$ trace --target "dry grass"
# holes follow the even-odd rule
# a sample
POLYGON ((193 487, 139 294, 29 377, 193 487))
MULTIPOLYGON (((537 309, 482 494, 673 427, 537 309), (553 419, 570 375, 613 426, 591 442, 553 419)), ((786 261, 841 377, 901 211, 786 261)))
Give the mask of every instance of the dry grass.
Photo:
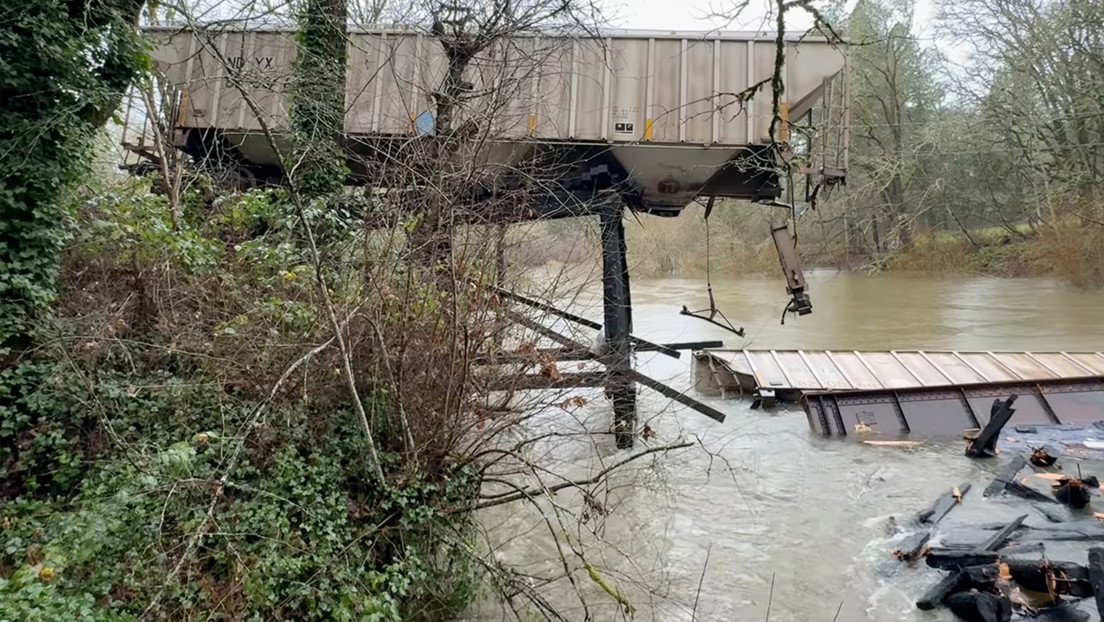
POLYGON ((1031 263, 1046 274, 1061 278, 1082 287, 1097 286, 1104 284, 1104 226, 1075 219, 1067 219, 1055 225, 1041 228, 1036 242, 1033 246, 1030 256, 1031 263))
POLYGON ((1001 228, 974 232, 975 245, 961 235, 953 236, 945 232, 919 237, 907 248, 896 254, 887 264, 888 269, 896 271, 941 275, 981 274, 1004 277, 1053 277, 1084 287, 1104 285, 1104 226, 1076 218, 1067 217, 1041 226, 1024 237, 1013 237, 1001 228))

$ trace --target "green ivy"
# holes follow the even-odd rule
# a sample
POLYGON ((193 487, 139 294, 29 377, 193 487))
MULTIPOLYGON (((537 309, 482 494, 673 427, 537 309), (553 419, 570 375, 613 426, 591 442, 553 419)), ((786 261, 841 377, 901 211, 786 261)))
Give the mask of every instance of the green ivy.
POLYGON ((302 4, 298 17, 297 52, 293 76, 290 117, 293 145, 289 169, 297 172, 292 181, 298 190, 308 197, 331 196, 340 192, 348 174, 341 139, 344 129, 344 95, 346 79, 346 33, 347 3, 343 0, 308 0, 302 4))
MULTIPOLYGON (((7 612, 36 612, 16 619, 122 620, 140 617, 153 598, 161 594, 163 612, 174 620, 267 619, 381 621, 448 619, 463 610, 476 592, 477 578, 475 564, 455 547, 471 544, 450 539, 470 532, 470 518, 446 513, 476 493, 476 474, 459 469, 434 482, 411 477, 385 490, 375 485, 364 464, 365 441, 347 410, 317 411, 305 405, 284 404, 255 427, 244 426, 256 406, 201 384, 160 373, 143 377, 107 369, 85 378, 54 364, 28 363, 3 376, 0 383, 24 410, 53 412, 59 421, 72 421, 94 403, 99 416, 78 426, 51 423, 58 432, 28 468, 56 495, 23 494, 0 505, 0 569, 15 569, 0 586, 0 621, 7 612), (214 511, 216 530, 203 537, 188 574, 172 575, 178 556, 203 523, 215 482, 222 474, 230 449, 241 441, 248 447, 214 511), (57 468, 62 453, 109 431, 113 440, 107 450, 84 458, 77 472, 57 468)), ((397 473, 402 461, 390 455, 384 465, 397 473)), ((0 473, 0 481, 12 480, 12 471, 0 473)))
POLYGON ((93 139, 117 108, 121 94, 149 61, 142 53, 134 26, 142 0, 11 0, 0 11, 0 94, 0 235, 0 354, 29 344, 30 322, 45 310, 55 297, 59 252, 66 238, 64 194, 85 172, 93 139))
POLYGON ((88 413, 71 405, 65 391, 52 386, 55 364, 28 362, 0 371, 0 498, 11 498, 25 493, 36 495, 56 495, 71 492, 82 477, 84 452, 81 446, 81 432, 89 423, 88 413))
POLYGON ((37 577, 33 577, 23 582, 14 581, 0 578, 0 622, 34 621, 39 622, 126 622, 135 619, 131 616, 109 612, 98 607, 93 596, 85 592, 70 596, 62 593, 53 585, 37 577))

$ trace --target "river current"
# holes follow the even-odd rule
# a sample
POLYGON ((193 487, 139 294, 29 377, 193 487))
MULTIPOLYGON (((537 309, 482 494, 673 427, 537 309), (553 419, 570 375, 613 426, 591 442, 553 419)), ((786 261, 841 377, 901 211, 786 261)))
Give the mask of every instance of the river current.
MULTIPOLYGON (((543 586, 541 580, 563 569, 557 553, 562 549, 575 567, 582 564, 573 547, 633 604, 635 620, 765 620, 805 622, 817 620, 950 620, 949 614, 917 611, 912 603, 940 574, 904 566, 891 558, 895 535, 891 519, 924 508, 939 494, 965 481, 984 482, 1003 462, 967 460, 958 439, 934 439, 915 449, 884 448, 814 436, 799 406, 753 411, 744 399, 701 398, 726 413, 727 422, 715 422, 644 388, 639 395, 640 419, 656 434, 640 447, 687 441, 694 447, 644 458, 619 472, 591 503, 570 489, 557 494, 553 528, 531 506, 489 509, 479 517, 498 558, 524 571, 567 619, 628 620, 628 613, 583 572, 576 572, 576 587, 562 579, 543 586), (572 594, 576 589, 586 594, 586 610, 572 594)), ((693 309, 707 306, 704 281, 694 279, 633 279, 634 334, 657 343, 720 339, 730 348, 870 350, 1104 350, 1104 290, 1085 291, 1048 279, 886 277, 813 270, 809 275, 813 314, 779 321, 787 299, 781 279, 722 279, 713 283, 718 308, 748 332, 745 339, 678 313, 684 304, 693 309)), ((605 438, 547 443, 534 453, 548 473, 585 478, 627 456, 605 438)), ((580 409, 551 409, 534 423, 566 432, 609 428, 610 408, 599 390, 576 391, 590 401, 580 409)), ((649 352, 636 357, 640 370, 693 395, 689 352, 678 360, 649 352)), ((1016 514, 1015 507, 981 502, 980 491, 956 512, 959 518, 988 522, 1016 514)), ((574 312, 601 319, 600 287, 594 282, 571 300, 574 312)), ((478 619, 501 619, 501 611, 486 603, 471 612, 478 619)))

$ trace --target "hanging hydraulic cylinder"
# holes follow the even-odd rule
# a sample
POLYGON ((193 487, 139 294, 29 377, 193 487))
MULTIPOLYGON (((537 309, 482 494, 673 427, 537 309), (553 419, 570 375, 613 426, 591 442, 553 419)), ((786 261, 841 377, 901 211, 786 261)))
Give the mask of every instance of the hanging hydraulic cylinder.
POLYGON ((792 297, 783 314, 783 322, 786 312, 793 312, 799 315, 806 315, 812 312, 812 305, 807 292, 807 287, 796 251, 795 242, 786 224, 771 227, 771 232, 787 283, 787 292, 792 297))

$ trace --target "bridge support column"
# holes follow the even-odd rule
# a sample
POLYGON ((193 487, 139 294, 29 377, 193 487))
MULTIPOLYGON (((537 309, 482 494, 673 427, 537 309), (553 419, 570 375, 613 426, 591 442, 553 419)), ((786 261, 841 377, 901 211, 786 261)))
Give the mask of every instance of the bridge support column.
POLYGON ((636 388, 634 380, 629 376, 632 369, 631 348, 632 314, 622 205, 605 205, 600 212, 603 275, 604 339, 604 351, 601 358, 607 370, 605 388, 607 397, 612 401, 614 413, 614 430, 617 447, 623 449, 631 448, 634 443, 636 420, 636 388))

